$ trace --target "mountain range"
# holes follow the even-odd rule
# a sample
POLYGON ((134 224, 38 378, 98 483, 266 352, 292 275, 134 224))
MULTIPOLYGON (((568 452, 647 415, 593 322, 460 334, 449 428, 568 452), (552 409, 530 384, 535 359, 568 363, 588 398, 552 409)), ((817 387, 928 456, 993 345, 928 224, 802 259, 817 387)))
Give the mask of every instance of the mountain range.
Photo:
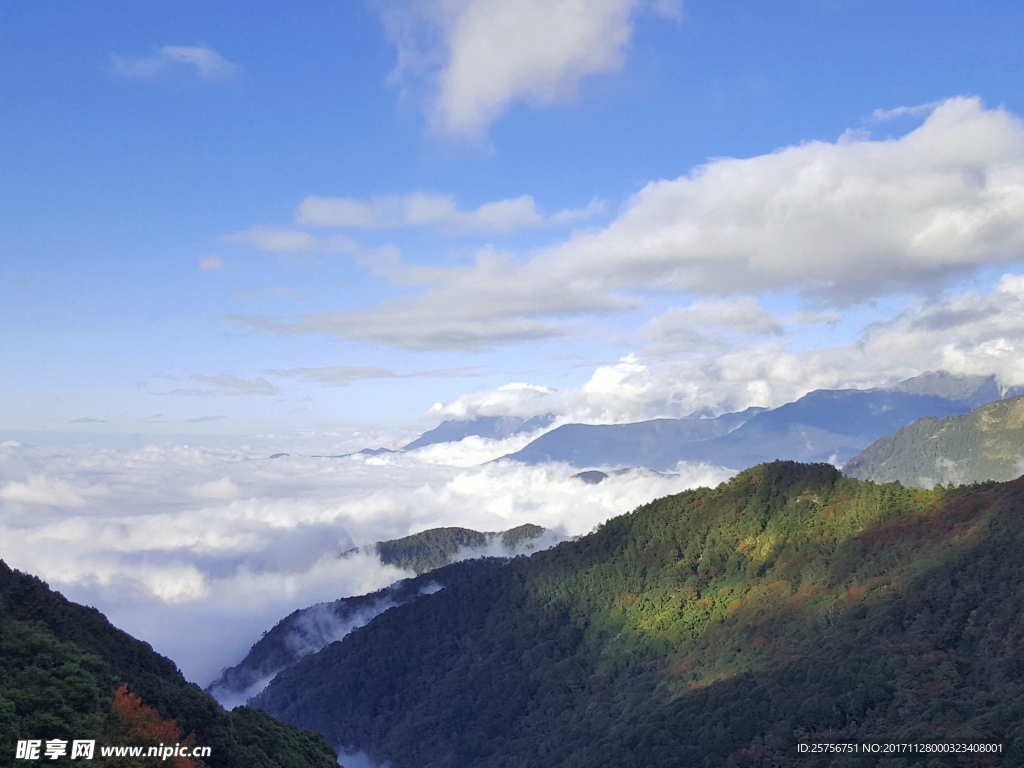
POLYGON ((637 466, 658 470, 673 469, 680 461, 703 462, 737 469, 776 459, 842 464, 880 438, 925 416, 943 417, 966 413, 981 404, 1022 393, 1015 389, 1000 389, 993 377, 960 377, 930 372, 887 389, 816 390, 791 403, 770 410, 753 408, 712 418, 659 419, 627 424, 605 425, 566 424, 549 431, 506 459, 532 464, 562 461, 580 469, 637 466))
MULTIPOLYGON (((939 418, 966 413, 983 404, 1024 394, 1024 387, 1001 387, 993 376, 957 376, 942 372, 930 372, 885 388, 813 391, 795 401, 772 409, 754 407, 713 416, 703 410, 680 419, 662 418, 623 424, 562 424, 501 459, 533 464, 561 461, 579 469, 608 469, 638 467, 659 471, 672 470, 682 461, 707 463, 737 469, 779 459, 842 465, 879 439, 926 416, 939 418)), ((496 440, 546 429, 556 420, 552 413, 533 417, 479 416, 464 420, 448 420, 397 450, 369 447, 357 453, 368 455, 409 451, 475 436, 496 440)))

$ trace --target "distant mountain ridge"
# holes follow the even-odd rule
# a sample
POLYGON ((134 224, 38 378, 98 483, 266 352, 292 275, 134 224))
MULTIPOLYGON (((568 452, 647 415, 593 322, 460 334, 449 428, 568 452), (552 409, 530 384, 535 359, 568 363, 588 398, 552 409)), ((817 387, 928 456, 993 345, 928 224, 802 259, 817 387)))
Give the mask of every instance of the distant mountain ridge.
POLYGON ((1024 387, 1001 387, 994 376, 957 376, 944 372, 928 372, 904 381, 890 388, 896 391, 937 396, 952 400, 956 400, 975 407, 991 402, 1024 394, 1024 387))
MULTIPOLYGON (((672 470, 679 461, 703 461, 737 469, 770 460, 825 461, 840 465, 881 437, 924 416, 938 417, 966 413, 982 404, 1024 394, 1024 387, 1001 387, 994 376, 958 376, 943 372, 929 372, 888 387, 863 390, 816 390, 795 401, 772 409, 754 407, 715 416, 703 410, 679 419, 663 418, 624 424, 564 424, 543 434, 524 448, 502 458, 529 464, 564 462, 581 469, 639 467, 655 470, 672 470)), ((475 436, 496 440, 549 428, 557 417, 551 413, 533 417, 479 416, 463 420, 447 420, 399 449, 376 448, 357 451, 363 456, 405 452, 475 436)), ((343 458, 354 454, 343 454, 326 458, 343 458)))
MULTIPOLYGON (((486 439, 501 440, 516 434, 528 433, 548 427, 556 418, 552 413, 528 418, 509 416, 479 416, 465 420, 446 420, 436 427, 422 434, 413 441, 398 449, 379 448, 368 448, 352 453, 313 456, 313 458, 344 458, 355 455, 375 456, 385 454, 412 451, 433 445, 451 442, 458 442, 469 437, 481 437, 486 439)), ((280 458, 289 454, 277 453, 269 458, 280 458)))
POLYGON ((691 445, 725 435, 741 426, 766 409, 753 408, 737 413, 730 413, 714 418, 659 419, 634 423, 615 425, 566 424, 544 434, 519 451, 503 458, 531 464, 560 461, 579 467, 605 466, 609 467, 640 466, 658 470, 674 468, 679 459, 671 460, 691 445))
POLYGON ((409 451, 435 444, 447 442, 457 442, 471 436, 500 440, 516 434, 527 433, 549 426, 554 419, 553 413, 529 418, 523 418, 511 416, 480 416, 467 420, 452 420, 444 421, 437 427, 424 433, 417 439, 404 446, 401 450, 409 451))
POLYGON ((879 482, 897 481, 910 486, 931 487, 936 484, 957 484, 1012 480, 1024 474, 1024 395, 983 405, 964 415, 953 415, 942 419, 927 417, 901 428, 894 434, 881 438, 849 461, 844 467, 844 473, 852 477, 879 482))
POLYGON ((924 416, 942 417, 965 413, 987 401, 1017 394, 1019 388, 1001 390, 993 377, 958 377, 943 373, 929 373, 902 382, 892 388, 861 390, 816 390, 793 402, 773 409, 750 409, 713 418, 660 419, 620 425, 564 425, 544 434, 521 450, 503 458, 530 464, 558 461, 580 468, 639 466, 661 471, 674 468, 679 461, 704 462, 738 469, 767 461, 788 460, 842 464, 876 440, 924 416))

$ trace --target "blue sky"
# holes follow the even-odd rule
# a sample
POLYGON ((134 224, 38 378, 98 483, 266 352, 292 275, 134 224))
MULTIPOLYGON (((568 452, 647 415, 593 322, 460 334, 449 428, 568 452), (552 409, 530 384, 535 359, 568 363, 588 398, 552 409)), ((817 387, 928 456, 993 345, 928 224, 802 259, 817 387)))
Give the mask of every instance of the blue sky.
POLYGON ((1024 17, 1020 2, 686 2, 646 0, 358 0, 329 3, 62 3, 39 1, 0 4, 0 555, 172 656, 191 679, 206 684, 281 617, 304 605, 376 589, 396 576, 374 559, 338 559, 338 551, 446 524, 495 531, 530 522, 570 536, 656 497, 722 481, 736 469, 681 463, 674 474, 627 473, 584 487, 568 465, 527 466, 491 460, 523 448, 536 433, 492 441, 474 438, 403 453, 324 459, 370 446, 399 446, 443 418, 554 413, 557 421, 612 422, 782 404, 816 388, 879 386, 935 369, 1024 385, 1024 17))
POLYGON ((937 367, 1024 384, 1020 275, 1024 252, 1023 14, 1019 3, 793 2, 785 4, 551 0, 514 6, 493 0, 352 2, 341 3, 6 4, 0 26, 3 152, 0 287, 1 427, 8 432, 191 434, 319 430, 350 424, 430 425, 419 418, 554 411, 568 419, 619 420, 785 401, 817 386, 868 386, 937 367), (818 172, 827 195, 805 187, 818 172), (497 390, 515 381, 537 387, 497 390))

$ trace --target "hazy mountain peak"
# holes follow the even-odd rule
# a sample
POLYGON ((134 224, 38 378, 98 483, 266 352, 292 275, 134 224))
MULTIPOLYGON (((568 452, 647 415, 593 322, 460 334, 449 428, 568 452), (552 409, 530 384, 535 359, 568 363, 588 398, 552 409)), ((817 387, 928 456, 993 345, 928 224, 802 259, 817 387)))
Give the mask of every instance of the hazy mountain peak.
POLYGON ((903 381, 891 388, 893 390, 912 394, 937 396, 953 400, 971 400, 979 398, 987 398, 982 402, 990 402, 1002 396, 994 376, 968 376, 956 375, 943 371, 931 371, 903 381))
POLYGON ((461 420, 446 420, 436 427, 424 433, 401 449, 408 451, 434 444, 448 442, 456 442, 470 436, 476 436, 500 440, 515 434, 530 432, 550 426, 555 417, 552 413, 528 418, 509 416, 477 416, 471 419, 461 420))

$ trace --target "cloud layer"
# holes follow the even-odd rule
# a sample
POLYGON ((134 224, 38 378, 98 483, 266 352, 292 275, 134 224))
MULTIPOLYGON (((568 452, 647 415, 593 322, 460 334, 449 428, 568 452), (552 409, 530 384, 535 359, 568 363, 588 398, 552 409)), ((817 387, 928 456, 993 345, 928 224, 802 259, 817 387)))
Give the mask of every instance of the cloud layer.
POLYGON ((794 330, 808 323, 832 323, 838 318, 828 313, 775 316, 748 299, 700 301, 685 309, 672 309, 640 329, 641 348, 615 365, 600 366, 585 385, 574 390, 515 383, 495 390, 468 394, 448 403, 438 403, 427 412, 431 418, 465 419, 480 415, 526 417, 553 412, 563 421, 594 423, 626 422, 661 417, 680 417, 700 409, 739 410, 751 406, 774 407, 794 400, 815 389, 884 386, 936 369, 959 375, 994 375, 1003 386, 1024 386, 1024 275, 1005 274, 991 292, 948 293, 932 299, 913 299, 898 314, 867 324, 856 339, 847 343, 801 349, 792 343, 794 330))
POLYGON ((651 286, 704 293, 759 292, 791 288, 837 300, 856 299, 932 283, 982 265, 1019 260, 1024 254, 1024 124, 1005 110, 985 110, 978 99, 955 98, 938 106, 920 127, 901 138, 881 141, 846 136, 835 143, 809 142, 750 159, 716 159, 683 178, 649 183, 630 203, 625 212, 603 232, 582 235, 536 259, 547 271, 576 273, 585 260, 607 290, 651 286))
POLYGON ((505 233, 523 229, 567 224, 590 218, 603 210, 603 205, 595 200, 583 209, 567 209, 547 216, 537 210, 534 198, 529 195, 486 203, 471 211, 459 211, 453 196, 418 192, 402 196, 385 196, 361 200, 354 198, 307 197, 298 208, 296 218, 299 223, 320 226, 372 229, 378 229, 417 226, 436 226, 446 233, 505 233))
POLYGON ((985 109, 978 99, 953 98, 937 106, 919 128, 897 139, 877 140, 849 134, 834 142, 813 141, 748 159, 716 159, 675 180, 650 181, 603 230, 578 232, 565 242, 523 255, 484 248, 471 266, 424 268, 389 261, 386 274, 397 284, 422 287, 419 292, 385 299, 375 306, 305 315, 286 321, 262 317, 237 319, 259 328, 285 334, 324 333, 406 349, 476 349, 561 335, 567 331, 566 319, 637 309, 651 294, 753 295, 793 290, 811 301, 847 305, 891 293, 928 291, 983 267, 1024 260, 1024 126, 1019 118, 1002 109, 985 109))
POLYGON ((9 442, 0 446, 3 473, 0 554, 11 566, 38 575, 71 599, 98 606, 118 625, 172 657, 191 679, 206 684, 226 665, 237 662, 260 633, 295 608, 377 589, 405 575, 368 554, 338 559, 338 552, 442 525, 459 525, 481 530, 503 530, 529 521, 573 535, 646 501, 697 484, 717 484, 729 473, 709 467, 683 467, 681 477, 661 477, 639 472, 589 487, 571 477, 571 468, 480 464, 522 447, 529 435, 502 443, 478 438, 410 453, 341 459, 313 458, 312 452, 346 452, 366 445, 344 440, 332 448, 300 438, 275 444, 276 451, 291 454, 270 460, 270 450, 156 446, 133 451, 87 448, 31 448, 9 442))

